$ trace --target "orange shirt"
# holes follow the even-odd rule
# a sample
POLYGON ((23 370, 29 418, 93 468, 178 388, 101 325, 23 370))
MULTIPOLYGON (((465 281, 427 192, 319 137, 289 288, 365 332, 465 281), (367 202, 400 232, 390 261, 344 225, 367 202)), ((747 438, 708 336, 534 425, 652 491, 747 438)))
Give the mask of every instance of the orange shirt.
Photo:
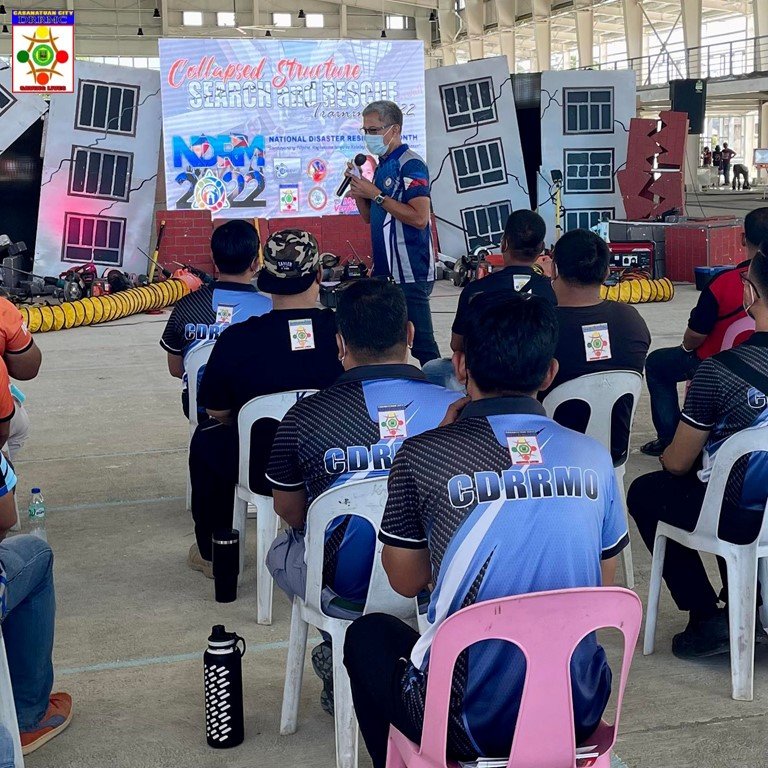
MULTIPOLYGON (((21 313, 11 302, 4 298, 0 297, 0 358, 7 353, 11 354, 24 352, 31 346, 33 339, 24 322, 21 313)), ((3 365, 4 374, 7 379, 7 371, 3 365)))
POLYGON ((10 378, 4 361, 0 357, 0 422, 5 422, 11 419, 15 412, 15 403, 11 394, 10 387, 10 378))

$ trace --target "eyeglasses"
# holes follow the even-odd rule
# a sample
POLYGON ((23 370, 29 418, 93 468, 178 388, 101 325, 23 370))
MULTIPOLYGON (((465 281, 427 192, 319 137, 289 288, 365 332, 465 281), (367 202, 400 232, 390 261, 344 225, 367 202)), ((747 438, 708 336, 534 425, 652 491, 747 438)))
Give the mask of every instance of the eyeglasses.
POLYGON ((746 273, 741 273, 740 278, 743 284, 748 284, 753 289, 754 293, 756 299, 760 299, 761 297, 754 283, 748 278, 746 273))
POLYGON ((361 127, 359 131, 361 135, 382 135, 387 130, 392 127, 392 123, 390 125, 378 127, 369 128, 361 127))

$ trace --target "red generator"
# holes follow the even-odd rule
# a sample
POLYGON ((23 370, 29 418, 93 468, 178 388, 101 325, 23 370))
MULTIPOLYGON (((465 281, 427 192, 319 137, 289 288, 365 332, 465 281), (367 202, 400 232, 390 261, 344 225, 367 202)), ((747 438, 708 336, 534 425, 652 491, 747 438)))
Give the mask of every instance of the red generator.
POLYGON ((618 272, 628 268, 641 269, 656 277, 654 268, 655 246, 652 241, 620 242, 613 241, 608 243, 611 256, 610 268, 611 272, 618 272))

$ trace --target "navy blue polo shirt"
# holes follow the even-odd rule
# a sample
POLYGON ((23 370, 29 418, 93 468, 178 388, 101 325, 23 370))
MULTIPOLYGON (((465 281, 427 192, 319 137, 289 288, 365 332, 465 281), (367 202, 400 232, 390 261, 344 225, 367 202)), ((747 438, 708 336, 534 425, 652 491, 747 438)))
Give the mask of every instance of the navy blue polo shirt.
MULTIPOLYGON (((414 228, 397 220, 381 206, 372 201, 370 219, 374 268, 374 276, 393 276, 397 283, 435 281, 435 268, 430 225, 422 229, 414 228)), ((418 197, 430 197, 429 172, 425 161, 409 148, 407 144, 403 144, 381 159, 372 182, 387 196, 398 202, 407 203, 418 197)))

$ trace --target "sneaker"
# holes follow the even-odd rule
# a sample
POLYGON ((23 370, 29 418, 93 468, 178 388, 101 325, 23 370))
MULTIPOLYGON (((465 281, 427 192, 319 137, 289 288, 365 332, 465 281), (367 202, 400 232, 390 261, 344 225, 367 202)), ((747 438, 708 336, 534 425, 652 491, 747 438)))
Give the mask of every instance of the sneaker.
POLYGON ((202 558, 197 543, 191 545, 188 555, 187 564, 193 570, 202 572, 204 576, 213 580, 212 562, 202 558))
POLYGON ((695 620, 690 620, 685 630, 673 637, 672 651, 675 656, 682 659, 699 659, 728 653, 730 649, 727 609, 720 609, 713 615, 705 619, 695 620))
POLYGON ((73 715, 73 705, 71 696, 63 692, 51 694, 47 711, 35 730, 20 733, 23 755, 27 756, 64 731, 70 723, 73 715))
POLYGON ((323 683, 323 689, 320 699, 321 707, 324 711, 332 716, 334 715, 333 667, 332 645, 330 641, 324 641, 313 649, 311 655, 312 665, 316 675, 320 678, 323 683))
POLYGON ((662 455, 668 446, 668 443, 657 438, 646 443, 640 448, 641 453, 645 454, 645 455, 657 457, 662 455))

